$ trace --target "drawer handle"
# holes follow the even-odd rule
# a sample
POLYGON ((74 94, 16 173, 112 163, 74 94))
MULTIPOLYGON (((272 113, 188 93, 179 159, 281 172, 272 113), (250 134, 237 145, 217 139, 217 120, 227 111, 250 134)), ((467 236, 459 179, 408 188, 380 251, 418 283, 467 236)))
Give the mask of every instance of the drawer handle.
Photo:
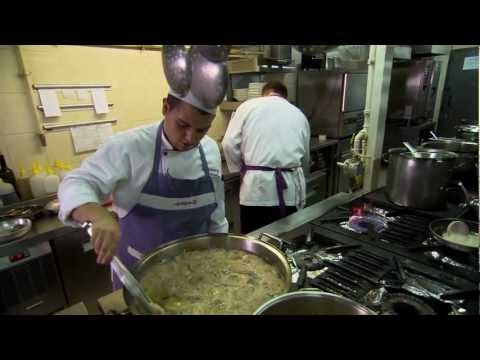
POLYGON ((31 305, 27 307, 25 307, 25 310, 31 310, 43 304, 45 302, 42 300, 38 302, 31 305))

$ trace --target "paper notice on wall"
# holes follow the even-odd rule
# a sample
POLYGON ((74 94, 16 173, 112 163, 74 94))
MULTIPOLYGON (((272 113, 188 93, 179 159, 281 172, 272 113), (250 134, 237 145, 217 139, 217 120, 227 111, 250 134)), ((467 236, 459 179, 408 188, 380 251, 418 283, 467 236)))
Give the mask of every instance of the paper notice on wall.
POLYGON ((75 99, 76 97, 76 95, 75 90, 71 89, 63 89, 62 92, 63 98, 66 99, 75 99))
POLYGON ((78 100, 89 100, 90 98, 89 91, 86 89, 77 89, 76 92, 78 100))
POLYGON ((110 123, 106 124, 84 126, 72 127, 71 132, 75 150, 76 153, 79 153, 96 150, 113 135, 112 125, 110 123))
POLYGON ((479 57, 477 56, 473 56, 469 57, 465 57, 463 67, 462 71, 463 70, 471 70, 478 69, 479 67, 479 57))
POLYGON ((56 92, 56 90, 48 89, 42 89, 38 91, 43 108, 45 117, 59 117, 61 114, 60 108, 56 92))
POLYGON ((109 112, 108 104, 107 101, 104 89, 99 88, 97 89, 91 89, 91 91, 95 108, 96 113, 99 114, 104 114, 109 112))

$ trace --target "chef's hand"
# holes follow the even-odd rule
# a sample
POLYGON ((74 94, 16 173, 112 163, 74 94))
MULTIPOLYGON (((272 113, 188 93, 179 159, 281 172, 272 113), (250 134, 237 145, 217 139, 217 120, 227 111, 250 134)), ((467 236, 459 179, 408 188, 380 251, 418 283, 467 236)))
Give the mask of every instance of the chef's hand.
POLYGON ((97 264, 106 264, 110 263, 116 251, 120 240, 121 230, 118 222, 109 211, 97 204, 90 203, 81 206, 72 212, 72 218, 77 221, 83 223, 87 221, 91 222, 91 239, 95 252, 97 255, 97 264))

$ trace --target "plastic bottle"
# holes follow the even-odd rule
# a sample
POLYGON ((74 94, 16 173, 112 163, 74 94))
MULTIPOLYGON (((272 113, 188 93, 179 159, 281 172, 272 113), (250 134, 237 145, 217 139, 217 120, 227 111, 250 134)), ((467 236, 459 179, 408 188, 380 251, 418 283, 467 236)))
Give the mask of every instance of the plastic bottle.
POLYGON ((26 174, 26 169, 22 167, 20 170, 19 177, 17 180, 17 188, 19 195, 19 196, 23 201, 32 199, 34 197, 33 196, 30 184, 30 180, 28 176, 26 174))
POLYGON ((30 178, 30 187, 34 198, 37 198, 46 195, 45 189, 44 186, 45 175, 41 174, 38 167, 34 165, 32 168, 33 175, 30 178))
POLYGON ((4 182, 0 177, 0 201, 3 207, 4 206, 9 205, 15 203, 19 201, 19 199, 14 188, 12 184, 4 182))
POLYGON ((44 184, 44 188, 46 193, 49 194, 57 193, 60 181, 60 180, 59 176, 55 174, 52 168, 53 167, 48 166, 47 169, 47 176, 45 177, 44 184))

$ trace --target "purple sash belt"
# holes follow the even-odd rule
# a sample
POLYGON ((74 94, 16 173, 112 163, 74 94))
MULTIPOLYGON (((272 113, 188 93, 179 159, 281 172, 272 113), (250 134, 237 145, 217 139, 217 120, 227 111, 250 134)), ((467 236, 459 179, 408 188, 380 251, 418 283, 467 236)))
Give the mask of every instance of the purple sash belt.
POLYGON ((248 170, 265 171, 271 171, 275 172, 275 176, 277 193, 279 201, 279 205, 282 216, 285 216, 286 212, 285 200, 284 199, 283 191, 288 188, 287 184, 284 177, 282 173, 285 172, 293 172, 294 168, 274 168, 263 166, 259 166, 247 165, 242 163, 242 166, 240 171, 241 181, 242 181, 245 174, 248 170))

